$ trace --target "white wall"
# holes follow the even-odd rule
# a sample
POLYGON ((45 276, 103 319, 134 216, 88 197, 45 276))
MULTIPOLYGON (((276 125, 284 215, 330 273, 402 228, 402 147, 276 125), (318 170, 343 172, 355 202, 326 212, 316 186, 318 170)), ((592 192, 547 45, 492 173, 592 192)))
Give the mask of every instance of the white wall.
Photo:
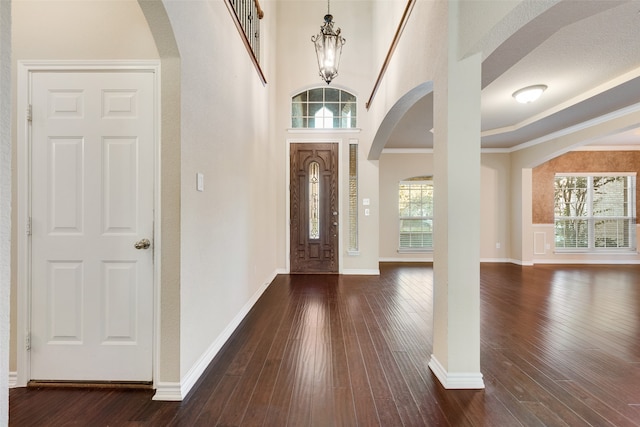
MULTIPOLYGON (((508 177, 510 173, 510 154, 488 154, 481 155, 481 200, 480 221, 482 225, 480 232, 480 256, 482 262, 509 262, 510 246, 509 238, 510 226, 510 190, 508 177)), ((433 253, 414 254, 397 252, 399 235, 398 226, 398 185, 401 180, 415 176, 434 175, 433 153, 383 153, 380 160, 380 261, 433 261, 433 253)))
MULTIPOLYGON (((274 230, 276 219, 275 177, 283 161, 275 156, 276 150, 269 136, 269 124, 274 121, 269 106, 269 99, 274 83, 262 84, 223 1, 166 1, 165 5, 180 52, 181 64, 181 185, 180 366, 181 382, 192 382, 235 326, 243 313, 274 276, 277 267, 273 247, 277 237, 274 230), (196 173, 204 175, 204 192, 196 191, 196 173)), ((265 9, 265 19, 261 23, 267 30, 275 18, 273 10, 265 9)), ((263 44, 267 53, 272 42, 268 35, 263 44)), ((263 65, 270 79, 268 57, 263 65)))
POLYGON ((11 49, 10 42, 11 36, 10 1, 2 1, 0 5, 0 426, 8 425, 8 391, 9 369, 10 303, 10 277, 11 191, 11 91, 10 87, 11 79, 11 49))
POLYGON ((510 204, 511 196, 509 181, 511 163, 510 154, 496 154, 482 153, 481 158, 481 204, 480 257, 482 262, 506 262, 511 260, 510 232, 511 226, 510 204))
POLYGON ((362 130, 354 133, 337 131, 309 132, 288 132, 291 125, 291 97, 306 88, 327 86, 318 75, 317 62, 311 36, 318 33, 327 9, 327 1, 306 1, 302 2, 285 1, 277 2, 278 18, 277 47, 276 114, 273 123, 276 133, 274 144, 277 148, 278 165, 283 166, 278 172, 277 182, 279 211, 277 232, 278 238, 278 265, 285 267, 288 255, 288 222, 286 201, 288 192, 286 168, 288 142, 314 142, 338 141, 341 146, 340 154, 342 161, 342 185, 339 189, 341 207, 341 226, 342 256, 340 268, 343 273, 378 273, 378 233, 379 211, 378 186, 378 161, 368 161, 367 156, 372 138, 371 116, 364 105, 370 93, 377 69, 372 64, 372 48, 371 3, 363 1, 338 1, 330 3, 335 26, 342 28, 342 35, 346 38, 338 75, 330 86, 348 91, 357 95, 357 127, 362 130), (358 181, 359 211, 359 255, 348 255, 348 147, 350 139, 357 139, 359 146, 358 181), (363 198, 370 198, 370 216, 364 216, 363 198))
POLYGON ((433 176, 433 153, 409 153, 405 154, 391 153, 383 153, 380 158, 380 227, 379 231, 380 237, 380 261, 433 261, 433 253, 398 253, 399 237, 398 186, 400 181, 417 176, 433 176))

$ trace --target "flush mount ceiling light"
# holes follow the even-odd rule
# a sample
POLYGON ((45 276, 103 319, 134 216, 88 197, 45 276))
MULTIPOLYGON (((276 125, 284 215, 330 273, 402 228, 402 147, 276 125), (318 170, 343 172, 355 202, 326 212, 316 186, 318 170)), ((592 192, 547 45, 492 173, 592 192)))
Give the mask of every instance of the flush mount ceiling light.
POLYGON ((319 74, 328 85, 337 76, 342 47, 346 41, 340 34, 340 27, 335 32, 333 29, 333 17, 330 13, 329 4, 329 0, 327 1, 327 13, 324 17, 324 24, 321 26, 319 34, 312 36, 311 41, 314 43, 319 67, 319 74))
POLYGON ((533 102, 538 99, 547 88, 547 85, 534 85, 532 86, 526 87, 514 92, 512 96, 516 99, 517 102, 524 104, 533 102))

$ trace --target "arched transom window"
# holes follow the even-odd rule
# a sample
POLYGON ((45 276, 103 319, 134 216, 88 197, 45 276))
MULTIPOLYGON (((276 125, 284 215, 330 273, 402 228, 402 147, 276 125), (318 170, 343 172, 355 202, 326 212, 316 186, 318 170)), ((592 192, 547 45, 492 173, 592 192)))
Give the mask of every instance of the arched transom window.
POLYGON ((299 128, 326 129, 343 128, 356 128, 356 96, 340 89, 322 87, 307 90, 295 95, 292 99, 292 128, 299 128))

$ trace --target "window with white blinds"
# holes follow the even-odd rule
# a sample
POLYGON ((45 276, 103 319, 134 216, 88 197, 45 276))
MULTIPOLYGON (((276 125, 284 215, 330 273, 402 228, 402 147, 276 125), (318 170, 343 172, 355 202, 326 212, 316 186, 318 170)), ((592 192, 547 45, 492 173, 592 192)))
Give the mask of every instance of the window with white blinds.
POLYGON ((577 174, 556 174, 554 182, 554 198, 555 246, 558 251, 591 251, 636 250, 635 212, 636 178, 635 173, 624 174, 589 175, 577 174))
POLYGON ((400 182, 398 191, 399 209, 399 252, 419 252, 432 250, 433 246, 433 180, 429 177, 415 177, 400 182))

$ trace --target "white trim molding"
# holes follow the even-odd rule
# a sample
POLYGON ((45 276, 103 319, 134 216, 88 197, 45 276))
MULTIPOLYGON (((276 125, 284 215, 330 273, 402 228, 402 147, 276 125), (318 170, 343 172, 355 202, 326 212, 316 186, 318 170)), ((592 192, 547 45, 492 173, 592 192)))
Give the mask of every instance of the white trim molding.
POLYGON ((378 262, 383 262, 406 263, 433 263, 433 253, 428 253, 430 254, 415 258, 407 257, 380 257, 378 262))
POLYGON ((481 258, 480 261, 481 265, 483 263, 510 263, 511 261, 510 259, 506 258, 481 258))
POLYGON ((432 353, 431 359, 428 365, 445 389, 485 389, 483 378, 483 375, 479 372, 471 372, 449 373, 441 364, 432 353))
POLYGON ((155 383, 156 391, 152 399, 152 400, 165 401, 182 401, 186 395, 186 393, 184 394, 180 383, 172 382, 159 382, 155 383))
POLYGON ((16 388, 17 386, 17 378, 18 376, 16 371, 12 371, 10 372, 9 373, 8 384, 8 388, 16 388))
POLYGON ((170 382, 160 382, 156 383, 156 392, 152 399, 160 401, 183 401, 200 378, 206 369, 232 335, 259 299, 278 274, 274 272, 269 280, 258 289, 240 311, 217 338, 201 356, 181 380, 180 383, 170 382))
POLYGON ((525 266, 532 266, 535 264, 531 261, 522 261, 524 260, 510 258, 508 261, 509 262, 516 265, 525 266))
MULTIPOLYGON (((553 259, 536 259, 533 264, 550 264, 581 265, 640 265, 640 260, 636 259, 604 258, 606 259, 562 259, 557 258, 553 259)), ((628 254, 637 257, 636 253, 632 254, 628 254)), ((586 254, 589 255, 599 255, 597 254, 586 254)))

